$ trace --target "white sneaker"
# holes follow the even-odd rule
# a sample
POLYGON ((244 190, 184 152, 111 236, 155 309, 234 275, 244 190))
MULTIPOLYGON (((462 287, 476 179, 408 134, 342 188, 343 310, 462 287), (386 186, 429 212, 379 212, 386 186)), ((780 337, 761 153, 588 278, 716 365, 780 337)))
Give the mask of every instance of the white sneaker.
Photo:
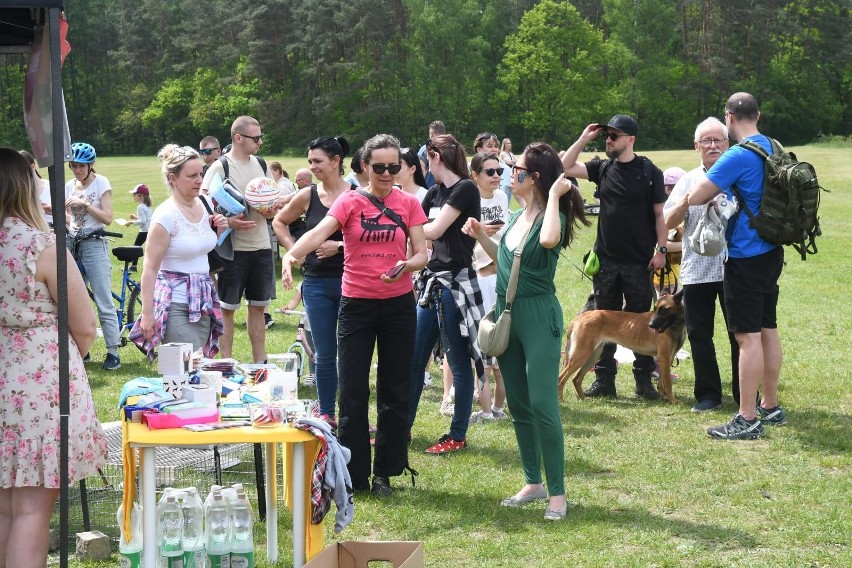
POLYGON ((449 400, 443 400, 440 407, 440 412, 443 416, 452 417, 454 416, 454 404, 449 400))
POLYGON ((495 420, 503 420, 507 418, 507 416, 504 410, 495 408, 492 408, 492 413, 494 421, 495 420))
POLYGON ((487 414, 480 410, 472 413, 470 417, 469 422, 471 424, 487 422, 493 422, 495 418, 494 419, 493 413, 487 413, 487 414))
POLYGON ((432 380, 431 376, 428 372, 424 372, 424 388, 428 388, 432 386, 432 380))

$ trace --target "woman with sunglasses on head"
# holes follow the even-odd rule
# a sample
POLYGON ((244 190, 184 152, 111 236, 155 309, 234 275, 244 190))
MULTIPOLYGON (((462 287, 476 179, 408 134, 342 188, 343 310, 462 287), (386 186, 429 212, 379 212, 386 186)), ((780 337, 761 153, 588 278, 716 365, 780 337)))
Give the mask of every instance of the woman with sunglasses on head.
MULTIPOLYGON (((338 386, 338 355, 337 334, 343 272, 344 253, 344 241, 341 231, 336 230, 303 257, 296 257, 303 270, 302 297, 314 341, 316 361, 316 380, 319 403, 319 417, 336 429, 336 401, 338 386)), ((280 243, 289 251, 295 243, 288 226, 304 216, 307 230, 317 227, 327 216, 329 211, 338 198, 356 187, 343 179, 343 160, 350 150, 347 138, 322 136, 312 141, 308 148, 308 161, 311 172, 320 181, 321 185, 312 184, 299 190, 282 210, 278 212, 273 221, 273 228, 280 243)))
POLYGON ((420 161, 415 149, 411 148, 401 148, 401 170, 396 176, 396 182, 402 190, 415 196, 420 203, 427 193, 426 183, 420 161))
MULTIPOLYGON (((495 133, 485 132, 478 135, 474 142, 474 153, 489 152, 496 154, 503 167, 503 173, 501 174, 500 187, 506 198, 508 203, 511 203, 512 198, 511 185, 512 180, 511 169, 515 163, 514 155, 509 152, 505 152, 501 146, 498 138, 495 133), (504 160, 506 156, 511 157, 511 163, 504 160)), ((509 148, 511 148, 511 141, 509 141, 509 148)), ((520 203, 521 207, 524 204, 520 203)))
POLYGON ((469 423, 473 396, 472 357, 479 377, 485 372, 475 339, 480 320, 484 314, 479 286, 472 263, 475 240, 460 231, 468 217, 480 219, 480 197, 476 186, 470 179, 464 151, 461 145, 451 135, 438 135, 426 144, 429 167, 437 182, 422 201, 422 206, 432 220, 424 228, 426 238, 432 241, 432 257, 416 283, 419 294, 417 313, 417 338, 411 369, 411 394, 409 414, 409 429, 413 427, 423 386, 422 374, 436 341, 440 337, 453 377, 455 393, 455 404, 450 431, 425 451, 430 454, 437 455, 459 451, 467 447, 466 435, 469 423))
MULTIPOLYGON (((505 231, 506 223, 509 218, 508 202, 504 194, 498 190, 503 169, 495 154, 483 152, 475 155, 471 161, 471 179, 476 183, 480 195, 481 223, 487 235, 497 242, 505 231)), ((473 413, 470 418, 471 423, 504 419, 506 416, 503 410, 505 391, 501 372, 494 357, 485 356, 483 360, 485 367, 484 380, 479 383, 480 391, 479 399, 481 410, 473 413), (488 377, 489 370, 495 376, 495 395, 493 399, 488 377)), ((473 265, 476 270, 485 310, 489 310, 496 302, 496 282, 497 266, 478 242, 474 249, 474 260, 473 265)))
POLYGON ((365 143, 363 155, 370 182, 363 190, 344 192, 319 224, 299 239, 282 259, 282 280, 286 288, 293 286, 292 267, 299 257, 321 245, 333 233, 342 231, 345 251, 342 295, 339 318, 340 415, 339 440, 352 453, 348 468, 355 491, 371 490, 377 496, 392 495, 389 477, 401 475, 407 467, 409 376, 414 340, 415 314, 410 273, 421 269, 426 263, 426 248, 423 226, 427 220, 422 208, 414 197, 394 187, 394 177, 400 170, 399 142, 392 135, 378 134, 365 143), (368 482, 371 471, 368 409, 370 394, 369 381, 373 352, 379 352, 376 383, 377 425, 372 485, 368 482), (407 244, 410 240, 411 257, 407 244))
POLYGON ((521 246, 520 274, 513 306, 508 348, 498 359, 503 374, 526 483, 516 494, 503 500, 502 506, 517 507, 529 502, 549 499, 544 518, 548 520, 563 520, 567 510, 564 483, 564 444, 557 389, 563 327, 562 310, 556 295, 554 280, 560 248, 568 247, 574 236, 575 228, 582 224, 588 226, 578 188, 565 177, 559 156, 551 146, 541 142, 528 145, 514 167, 512 191, 528 205, 513 214, 499 245, 489 237, 482 223, 474 217, 466 221, 464 231, 475 238, 498 265, 496 314, 505 308, 505 298, 515 250, 521 246), (542 483, 541 473, 542 461, 546 475, 547 489, 542 483))
MULTIPOLYGON (((112 192, 109 180, 94 171, 96 152, 92 146, 83 142, 72 143, 69 167, 75 178, 65 184, 65 209, 69 215, 68 232, 73 237, 84 237, 100 231, 113 222, 112 192)), ((120 367, 118 352, 120 333, 117 316, 112 294, 112 268, 107 240, 94 237, 80 241, 77 253, 85 271, 95 302, 108 353, 103 364, 104 370, 114 370, 120 367)))
POLYGON ((12 568, 47 567, 51 513, 60 491, 60 447, 58 288, 63 285, 67 291, 68 334, 66 338, 69 388, 67 482, 69 486, 96 474, 108 457, 107 439, 98 420, 82 358, 96 339, 96 320, 82 276, 70 255, 66 255, 67 282, 58 280, 56 237, 47 227, 39 201, 37 180, 27 160, 13 148, 0 148, 0 261, 3 267, 0 277, 0 345, 3 367, 0 377, 0 566, 12 568))
POLYGON ((216 245, 218 230, 224 231, 228 224, 228 219, 221 215, 211 215, 199 196, 202 180, 203 162, 196 149, 168 144, 158 152, 164 182, 171 196, 157 207, 152 215, 141 277, 142 305, 141 315, 128 336, 152 362, 159 344, 172 342, 191 343, 194 350, 203 349, 204 357, 213 357, 219 350, 218 341, 223 332, 223 321, 219 298, 214 281, 210 274, 208 254, 216 245))

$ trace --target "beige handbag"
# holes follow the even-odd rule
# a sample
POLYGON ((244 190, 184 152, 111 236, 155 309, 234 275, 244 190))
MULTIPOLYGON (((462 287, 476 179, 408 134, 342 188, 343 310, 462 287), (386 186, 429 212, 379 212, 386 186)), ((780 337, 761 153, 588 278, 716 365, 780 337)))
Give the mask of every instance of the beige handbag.
POLYGON ((480 322, 477 337, 480 351, 487 356, 495 357, 503 354, 508 345, 511 322, 511 308, 515 297, 520 267, 521 254, 532 227, 541 215, 539 214, 513 253, 513 262, 506 293, 506 306, 495 322, 495 307, 492 307, 480 322))

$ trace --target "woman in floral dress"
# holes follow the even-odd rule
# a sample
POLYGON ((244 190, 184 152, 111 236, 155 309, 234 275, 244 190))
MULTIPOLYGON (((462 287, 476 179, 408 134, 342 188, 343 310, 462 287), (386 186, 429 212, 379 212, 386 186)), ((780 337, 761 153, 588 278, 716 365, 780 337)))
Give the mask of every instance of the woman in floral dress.
MULTIPOLYGON (((38 200, 35 179, 27 161, 14 149, 0 147, 0 311, 0 455, 0 567, 26 568, 47 565, 49 518, 60 487, 59 438, 59 411, 57 273, 55 235, 48 233, 38 200)), ((69 254, 67 263, 69 332, 70 414, 68 480, 70 484, 95 473, 107 459, 107 443, 95 411, 81 355, 89 350, 96 336, 96 320, 81 276, 69 254)))

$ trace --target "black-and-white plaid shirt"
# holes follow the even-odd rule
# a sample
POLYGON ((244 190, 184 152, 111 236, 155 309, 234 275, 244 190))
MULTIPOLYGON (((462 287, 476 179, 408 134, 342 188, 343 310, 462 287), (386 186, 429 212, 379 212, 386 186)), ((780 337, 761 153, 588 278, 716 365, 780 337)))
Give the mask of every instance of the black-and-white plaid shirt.
MULTIPOLYGON (((709 257, 700 255, 691 249, 688 237, 693 234, 702 215, 706 205, 696 205, 688 207, 684 221, 683 244, 680 277, 682 285, 696 284, 723 281, 724 272, 724 255, 720 254, 716 256, 709 257)), ((676 205, 700 182, 706 178, 705 169, 702 165, 690 171, 680 179, 673 189, 664 206, 664 211, 668 210, 676 205)))

